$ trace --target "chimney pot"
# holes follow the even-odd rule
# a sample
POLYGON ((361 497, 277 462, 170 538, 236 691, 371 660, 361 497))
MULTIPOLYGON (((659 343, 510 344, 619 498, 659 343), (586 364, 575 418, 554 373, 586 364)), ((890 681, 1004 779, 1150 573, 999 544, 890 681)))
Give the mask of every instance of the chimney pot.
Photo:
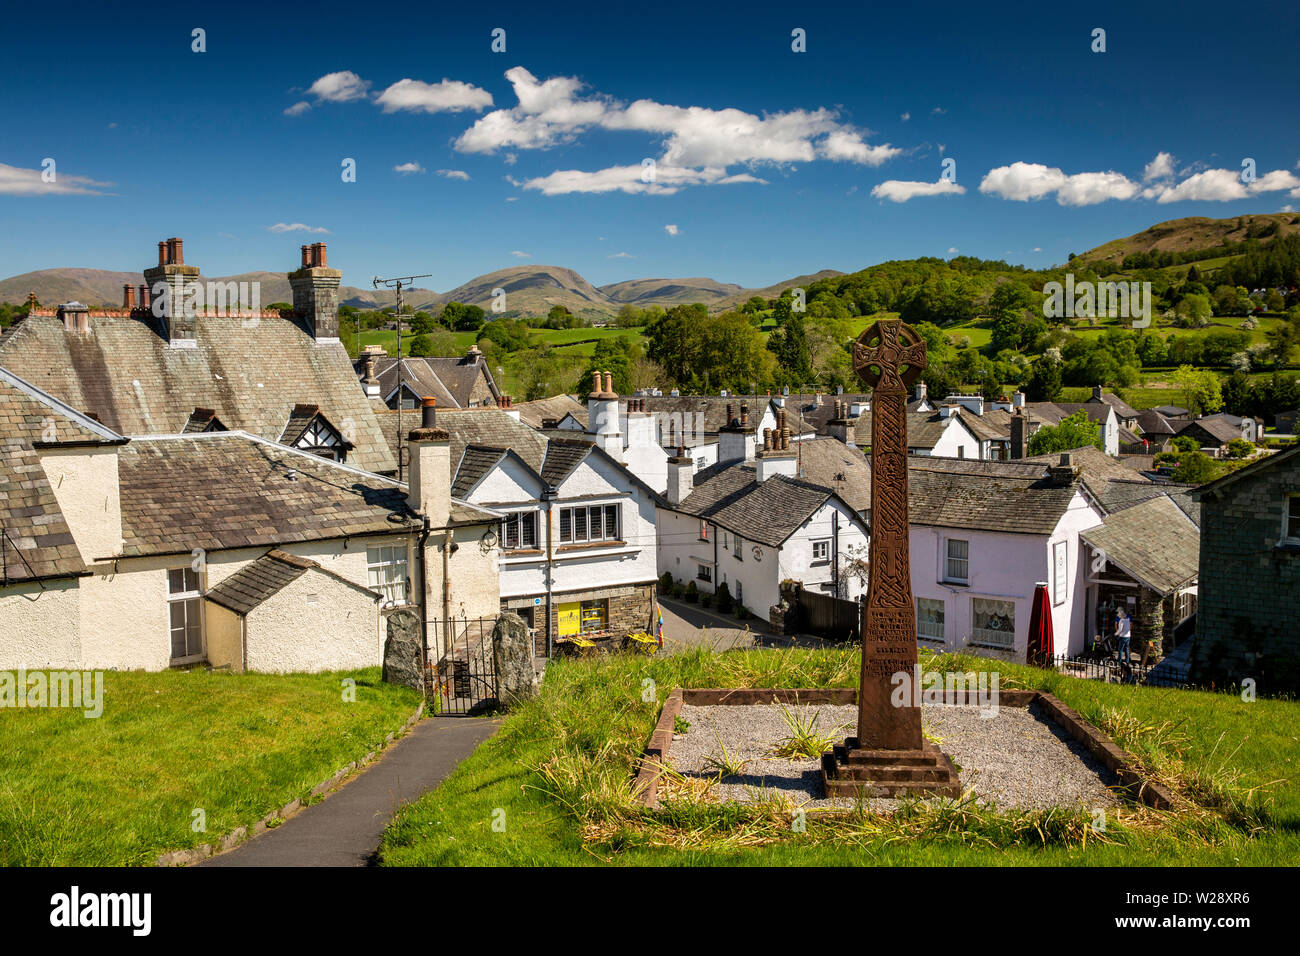
POLYGON ((170 246, 172 264, 180 265, 184 265, 183 250, 183 239, 174 236, 169 242, 170 246))
POLYGON ((311 249, 311 263, 313 267, 318 267, 323 268, 327 267, 326 246, 325 242, 313 243, 311 249))
POLYGON ((301 268, 309 268, 311 265, 311 257, 310 246, 304 243, 301 247, 301 268))
POLYGON ((29 312, 36 308, 36 294, 32 290, 28 296, 28 303, 29 312))
POLYGON ((128 283, 123 286, 123 310, 132 310, 135 306, 135 287, 128 283))
POLYGON ((431 397, 427 397, 422 400, 422 416, 421 420, 423 428, 432 428, 436 427, 436 398, 431 397))
POLYGON ((151 306, 150 288, 146 283, 139 286, 138 303, 139 307, 147 309, 151 306))
POLYGON ((749 408, 747 403, 741 403, 741 422, 742 426, 748 426, 749 420, 749 408))
POLYGON ((612 383, 612 373, 608 371, 604 372, 605 391, 607 395, 615 395, 612 383))

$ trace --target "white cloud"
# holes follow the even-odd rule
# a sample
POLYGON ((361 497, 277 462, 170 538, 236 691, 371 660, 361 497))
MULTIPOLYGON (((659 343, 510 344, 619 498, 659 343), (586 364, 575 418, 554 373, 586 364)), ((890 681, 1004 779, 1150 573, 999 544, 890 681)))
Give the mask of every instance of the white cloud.
POLYGON ((1023 201, 1041 198, 1054 192, 1064 184, 1065 175, 1060 169, 1018 161, 1008 166, 998 167, 989 171, 980 183, 979 189, 981 193, 995 195, 1002 198, 1023 201))
POLYGON ((942 115, 946 114, 947 110, 941 107, 934 107, 931 111, 931 115, 942 115))
POLYGON ((1240 171, 1212 168, 1193 174, 1175 185, 1156 185, 1145 190, 1143 195, 1147 198, 1155 198, 1159 205, 1179 201, 1234 201, 1273 191, 1291 190, 1291 197, 1300 198, 1300 179, 1287 170, 1274 170, 1264 174, 1248 184, 1242 182, 1240 171))
POLYGON ((351 71, 339 71, 320 76, 307 91, 308 95, 315 96, 319 101, 330 102, 346 102, 366 98, 370 83, 351 71))
POLYGON ((527 258, 531 257, 531 254, 523 251, 515 250, 510 253, 510 255, 515 257, 522 258, 527 258))
POLYGON ((391 85, 376 98, 376 102, 386 113, 404 110, 427 113, 456 112, 467 110, 480 111, 493 105, 493 99, 489 92, 468 83, 444 78, 440 83, 432 84, 408 78, 404 78, 391 85))
POLYGON ((1090 172, 1068 175, 1058 168, 1018 161, 1008 166, 998 167, 989 171, 980 183, 979 189, 981 193, 1019 201, 1036 200, 1055 193, 1059 204, 1065 206, 1087 206, 1113 199, 1122 200, 1131 199, 1140 192, 1140 186, 1121 174, 1114 172, 1090 172))
POLYGON ((310 103, 304 100, 296 103, 287 108, 283 111, 284 115, 291 116, 298 116, 306 113, 312 108, 310 103))
POLYGON ((508 151, 503 157, 505 164, 511 166, 515 165, 517 161, 517 154, 508 151))
POLYGON ((603 193, 619 191, 631 194, 672 195, 685 185, 719 185, 741 183, 766 183, 761 179, 744 173, 731 175, 721 168, 692 169, 660 165, 656 167, 653 181, 643 181, 643 168, 640 164, 633 166, 611 167, 593 172, 574 170, 560 170, 545 176, 528 180, 520 184, 523 188, 538 191, 549 196, 573 193, 603 193))
POLYGON ((1031 251, 1034 253, 1040 253, 1043 251, 1041 247, 1034 247, 1031 251))
POLYGON ((1158 153, 1154 159, 1145 166, 1143 174, 1143 181, 1148 182, 1173 178, 1175 172, 1173 158, 1170 153, 1162 151, 1158 153))
POLYGON ((462 170, 448 169, 438 169, 436 174, 446 178, 463 181, 469 181, 470 177, 468 173, 462 170))
POLYGON ((635 256, 625 252, 620 252, 607 256, 608 259, 630 259, 635 258, 635 256))
POLYGON ((669 236, 677 236, 679 233, 679 227, 675 224, 668 224, 663 227, 669 236))
POLYGON ((1067 206, 1088 206, 1111 200, 1129 200, 1140 191, 1140 186, 1118 172, 1108 172, 1088 172, 1068 176, 1058 191, 1057 200, 1059 204, 1067 206))
POLYGON ((628 181, 622 167, 588 173, 563 170, 530 182, 530 188, 542 188, 547 194, 611 191, 662 193, 690 184, 712 184, 760 180, 728 177, 724 171, 732 165, 787 164, 825 160, 877 166, 903 152, 888 144, 871 145, 865 140, 869 132, 840 122, 837 112, 824 108, 758 115, 732 108, 681 107, 643 99, 626 105, 600 93, 585 93, 583 84, 576 77, 554 77, 540 81, 521 65, 505 72, 519 102, 513 108, 493 110, 479 119, 454 142, 456 150, 469 153, 489 153, 505 149, 544 149, 574 141, 582 134, 593 129, 641 132, 660 137, 662 152, 657 158, 661 181, 666 168, 678 170, 672 184, 636 184, 628 181), (578 188, 560 188, 567 181, 578 188))
POLYGON ((416 162, 407 162, 394 167, 394 171, 403 174, 420 173, 424 173, 425 169, 416 162))
POLYGON ((314 227, 301 223, 285 223, 282 222, 266 227, 269 232, 276 233, 304 232, 316 234, 329 234, 329 230, 322 227, 314 227))
POLYGON ((1258 178, 1248 187, 1251 192, 1257 193, 1289 189, 1293 190, 1300 186, 1300 179, 1288 171, 1279 169, 1269 172, 1258 178))
POLYGON ((43 169, 29 169, 11 166, 0 163, 0 194, 32 196, 41 195, 104 195, 100 188, 111 186, 111 183, 101 182, 82 176, 71 176, 56 171, 54 182, 45 182, 42 178, 43 169))
POLYGON ((932 183, 912 181, 888 180, 881 183, 872 188, 871 195, 877 198, 890 200, 897 203, 902 203, 919 196, 960 195, 965 193, 965 188, 944 178, 932 183))
POLYGON ((949 247, 948 254, 953 255, 957 254, 959 250, 955 247, 949 247))
POLYGON ((911 116, 910 112, 905 112, 899 115, 902 122, 907 122, 910 120, 911 116))

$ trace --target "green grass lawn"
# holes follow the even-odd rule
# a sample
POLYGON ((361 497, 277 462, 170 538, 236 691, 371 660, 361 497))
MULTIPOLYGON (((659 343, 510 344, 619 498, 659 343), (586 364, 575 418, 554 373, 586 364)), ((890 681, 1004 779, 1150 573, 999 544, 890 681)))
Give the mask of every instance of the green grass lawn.
POLYGON ((237 827, 252 824, 296 798, 306 798, 311 788, 383 743, 385 735, 399 729, 419 705, 418 693, 382 683, 379 669, 312 675, 229 675, 202 671, 106 672, 102 716, 90 720, 74 709, 0 709, 0 865, 149 865, 163 852, 214 842, 237 827), (355 703, 344 703, 341 680, 355 678, 355 703), (206 833, 191 830, 195 809, 206 812, 206 833))
MULTIPOLYGON (((673 686, 849 686, 856 683, 859 656, 851 651, 792 650, 713 653, 703 650, 663 659, 632 657, 550 662, 540 697, 510 715, 501 729, 441 786, 397 814, 380 851, 385 865, 1276 865, 1300 862, 1300 787, 1294 779, 1300 754, 1300 703, 1275 701, 1246 702, 1228 695, 1099 684, 999 663, 1002 684, 1048 688, 1114 736, 1158 777, 1195 801, 1197 808, 1170 815, 1132 807, 1113 813, 1104 836, 1091 831, 1083 812, 1000 813, 974 804, 919 805, 892 820, 869 814, 832 823, 809 815, 806 833, 792 832, 787 809, 771 805, 744 808, 676 797, 655 815, 631 802, 632 769, 673 686), (653 681, 651 703, 642 699, 647 679, 653 681)), ((988 668, 988 660, 950 657, 928 661, 935 670, 988 668)))

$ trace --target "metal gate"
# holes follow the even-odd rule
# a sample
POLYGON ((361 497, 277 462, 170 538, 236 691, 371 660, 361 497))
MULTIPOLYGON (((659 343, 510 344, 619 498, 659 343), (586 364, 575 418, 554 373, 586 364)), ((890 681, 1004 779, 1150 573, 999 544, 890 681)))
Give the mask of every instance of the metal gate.
POLYGON ((445 714, 468 714, 490 709, 497 704, 498 686, 494 660, 492 635, 496 622, 496 617, 443 620, 431 619, 428 623, 428 638, 431 653, 426 675, 426 693, 437 712, 445 714), (442 655, 433 661, 433 654, 438 647, 446 648, 442 655))

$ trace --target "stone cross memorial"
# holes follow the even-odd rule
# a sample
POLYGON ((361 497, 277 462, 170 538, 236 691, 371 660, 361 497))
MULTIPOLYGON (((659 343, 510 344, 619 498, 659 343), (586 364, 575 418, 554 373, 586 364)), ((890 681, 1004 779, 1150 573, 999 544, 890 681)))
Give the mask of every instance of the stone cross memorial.
POLYGON ((867 329, 853 346, 853 370, 872 391, 872 473, 870 561, 866 602, 862 612, 862 660, 856 735, 823 757, 823 775, 828 796, 899 796, 910 792, 959 797, 958 775, 950 759, 923 737, 917 672, 916 618, 910 579, 908 502, 907 391, 926 366, 926 344, 912 328, 897 319, 881 319, 867 329))

